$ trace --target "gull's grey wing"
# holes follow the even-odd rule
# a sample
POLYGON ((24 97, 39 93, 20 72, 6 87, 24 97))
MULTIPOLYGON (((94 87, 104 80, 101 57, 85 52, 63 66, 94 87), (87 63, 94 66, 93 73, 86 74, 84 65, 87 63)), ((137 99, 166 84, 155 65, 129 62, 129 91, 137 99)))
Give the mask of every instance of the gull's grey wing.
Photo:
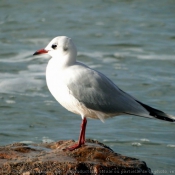
POLYGON ((135 99, 121 90, 109 79, 104 75, 101 73, 84 66, 80 64, 81 65, 75 65, 68 69, 72 72, 71 76, 67 82, 66 81, 67 86, 74 97, 80 102, 84 104, 87 108, 106 113, 119 114, 125 114, 140 115, 144 116, 144 114, 148 117, 149 115, 146 109, 139 104, 135 99))

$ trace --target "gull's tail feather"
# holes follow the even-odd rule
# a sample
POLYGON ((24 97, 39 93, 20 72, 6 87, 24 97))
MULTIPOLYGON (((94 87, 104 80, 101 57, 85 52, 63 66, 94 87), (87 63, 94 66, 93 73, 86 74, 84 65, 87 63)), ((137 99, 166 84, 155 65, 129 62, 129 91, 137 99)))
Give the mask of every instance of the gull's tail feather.
POLYGON ((138 101, 137 102, 145 108, 149 113, 149 115, 153 117, 158 119, 167 121, 171 122, 175 122, 175 117, 171 115, 169 115, 165 113, 164 112, 157 109, 151 107, 138 101))

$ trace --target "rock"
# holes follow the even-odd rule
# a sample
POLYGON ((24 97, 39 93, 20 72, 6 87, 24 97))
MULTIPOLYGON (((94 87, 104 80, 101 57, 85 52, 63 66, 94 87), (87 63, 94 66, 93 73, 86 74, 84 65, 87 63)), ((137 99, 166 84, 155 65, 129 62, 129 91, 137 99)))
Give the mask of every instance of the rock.
POLYGON ((152 175, 151 170, 147 167, 146 163, 135 158, 127 157, 114 152, 114 151, 100 142, 88 139, 90 140, 86 140, 86 144, 80 148, 73 151, 66 150, 65 148, 74 144, 73 140, 53 142, 54 143, 49 143, 35 144, 29 145, 21 143, 17 143, 5 146, 0 146, 0 175, 64 175, 62 174, 71 175, 81 175, 99 174, 103 175, 110 174, 119 174, 126 175, 130 174, 147 175, 152 175))

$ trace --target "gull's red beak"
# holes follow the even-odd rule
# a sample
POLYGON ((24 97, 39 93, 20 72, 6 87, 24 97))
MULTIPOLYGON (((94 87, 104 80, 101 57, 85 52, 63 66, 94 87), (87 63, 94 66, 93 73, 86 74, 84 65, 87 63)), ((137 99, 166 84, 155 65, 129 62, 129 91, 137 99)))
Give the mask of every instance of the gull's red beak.
POLYGON ((48 51, 44 49, 42 49, 37 51, 32 55, 36 55, 48 53, 48 51))

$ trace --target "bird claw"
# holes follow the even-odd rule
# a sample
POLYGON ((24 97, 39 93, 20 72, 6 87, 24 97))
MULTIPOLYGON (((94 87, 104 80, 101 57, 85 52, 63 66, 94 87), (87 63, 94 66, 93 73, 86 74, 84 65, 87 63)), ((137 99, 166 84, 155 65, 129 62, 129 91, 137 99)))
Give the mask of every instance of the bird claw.
POLYGON ((65 150, 73 151, 74 150, 79 148, 84 144, 78 144, 80 143, 76 144, 75 144, 71 146, 66 148, 65 150))

